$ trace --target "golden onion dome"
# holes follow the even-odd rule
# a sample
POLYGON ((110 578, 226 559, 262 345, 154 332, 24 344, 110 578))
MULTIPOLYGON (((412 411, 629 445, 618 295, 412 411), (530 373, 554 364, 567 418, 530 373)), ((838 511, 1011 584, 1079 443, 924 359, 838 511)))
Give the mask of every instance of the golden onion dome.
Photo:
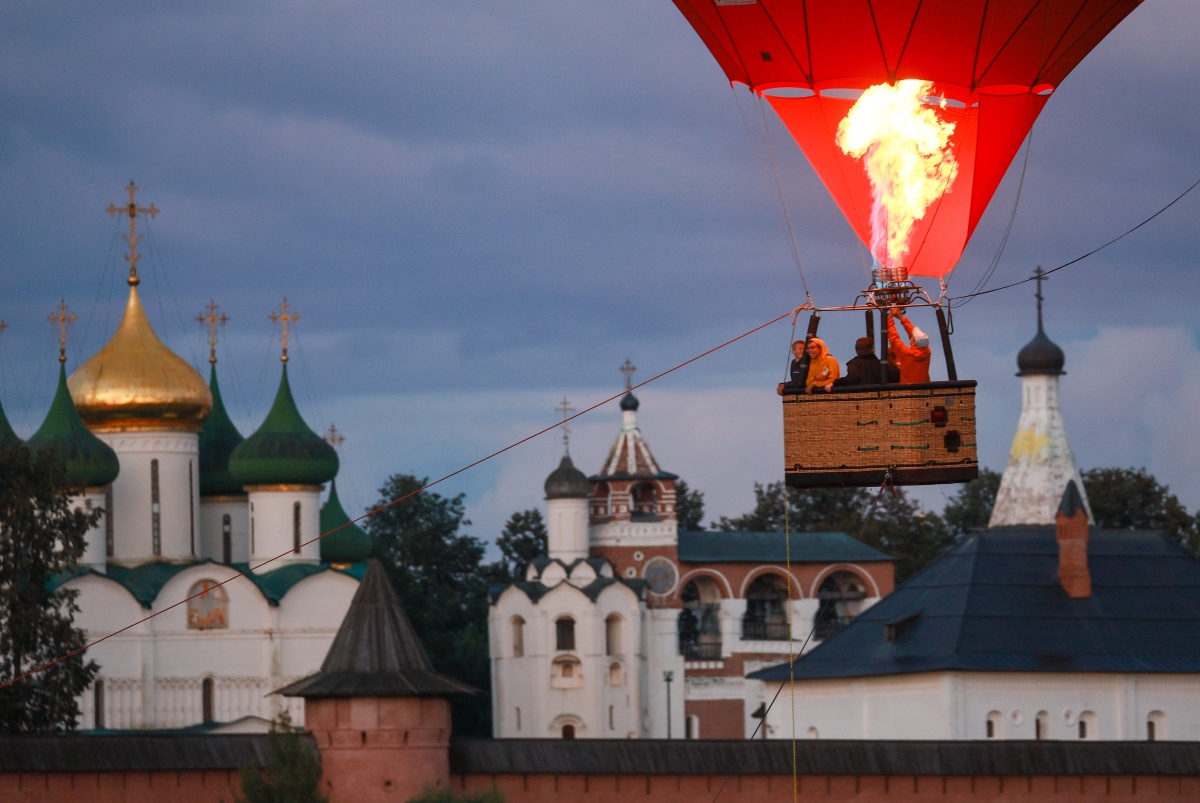
POLYGON ((198 431, 212 408, 212 397, 208 387, 198 372, 161 342, 153 330, 142 307, 136 285, 131 284, 128 302, 120 324, 109 342, 74 372, 68 381, 69 390, 81 417, 92 430, 109 431, 165 428, 198 431))

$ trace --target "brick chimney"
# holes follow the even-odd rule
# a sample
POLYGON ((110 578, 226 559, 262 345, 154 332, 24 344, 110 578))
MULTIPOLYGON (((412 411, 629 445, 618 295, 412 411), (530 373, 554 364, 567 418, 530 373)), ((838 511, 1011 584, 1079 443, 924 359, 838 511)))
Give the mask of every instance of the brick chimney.
POLYGON ((1091 596, 1091 584, 1088 562, 1087 544, 1089 533, 1088 515, 1075 480, 1070 480, 1066 488, 1056 515, 1057 539, 1059 550, 1059 579, 1070 598, 1086 598, 1091 596))

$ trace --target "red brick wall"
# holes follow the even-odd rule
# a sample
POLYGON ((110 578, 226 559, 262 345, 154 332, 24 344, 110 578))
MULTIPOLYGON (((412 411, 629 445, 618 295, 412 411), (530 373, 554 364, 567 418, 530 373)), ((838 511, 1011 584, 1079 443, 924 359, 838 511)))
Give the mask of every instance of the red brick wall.
POLYGON ((685 702, 685 714, 699 717, 699 732, 693 738, 708 739, 741 739, 745 737, 743 719, 744 701, 740 699, 729 699, 727 700, 693 700, 685 702))

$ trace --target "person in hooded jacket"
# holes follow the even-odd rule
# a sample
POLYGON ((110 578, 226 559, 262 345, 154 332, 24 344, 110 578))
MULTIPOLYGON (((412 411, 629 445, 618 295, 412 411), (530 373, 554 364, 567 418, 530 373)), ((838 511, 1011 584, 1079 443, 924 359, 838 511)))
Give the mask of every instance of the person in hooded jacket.
POLYGON ((832 391, 833 382, 840 376, 840 367, 838 362, 828 351, 827 347, 822 339, 813 336, 806 344, 802 341, 793 342, 792 349, 794 358, 791 364, 791 381, 778 384, 777 394, 782 396, 785 390, 797 391, 802 387, 799 373, 802 359, 806 351, 809 358, 809 365, 807 374, 803 381, 803 392, 811 394, 815 391, 832 391))
POLYGON ((928 336, 906 318, 902 309, 890 308, 887 322, 890 351, 895 355, 900 374, 899 380, 901 384, 930 383, 930 365, 931 353, 928 336), (898 334, 895 324, 895 317, 899 317, 912 344, 905 344, 898 334))
POLYGON ((846 375, 834 380, 833 387, 840 387, 860 385, 877 385, 883 381, 883 372, 880 360, 875 356, 873 339, 868 337, 857 338, 855 344, 856 356, 848 361, 846 367, 846 375))

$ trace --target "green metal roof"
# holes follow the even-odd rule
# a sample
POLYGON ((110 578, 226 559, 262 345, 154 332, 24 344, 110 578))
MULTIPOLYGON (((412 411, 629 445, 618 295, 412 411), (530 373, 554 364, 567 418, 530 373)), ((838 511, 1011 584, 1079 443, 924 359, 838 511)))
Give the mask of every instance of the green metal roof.
POLYGON ((52 450, 65 462, 67 485, 74 488, 107 486, 115 480, 119 472, 119 461, 113 449, 94 435, 86 426, 80 417, 68 390, 64 363, 60 362, 60 373, 56 395, 44 421, 36 433, 25 444, 34 454, 52 450))
POLYGON ((234 478, 229 469, 229 459, 235 448, 245 440, 232 422, 224 406, 218 384, 215 363, 211 366, 209 387, 213 400, 213 407, 199 435, 199 465, 200 473, 199 488, 202 496, 226 495, 241 495, 245 493, 243 485, 234 478))
POLYGON ((280 385, 272 407, 260 428, 234 449, 229 460, 229 469, 232 477, 243 485, 296 484, 318 485, 329 481, 337 474, 339 463, 335 450, 309 427, 299 413, 288 381, 287 364, 284 363, 280 385))
MULTIPOLYGON (((681 562, 696 563, 741 562, 783 562, 789 558, 784 532, 683 531, 678 534, 678 554, 681 562)), ((837 532, 795 532, 790 534, 790 560, 794 563, 819 562, 891 562, 893 558, 843 533, 837 532)))
POLYGON ((364 561, 370 557, 373 544, 370 536, 358 525, 350 522, 350 518, 341 505, 334 480, 331 485, 330 497, 320 511, 320 529, 322 536, 320 543, 320 556, 323 561, 340 564, 364 561))
POLYGON ((0 404, 0 446, 16 444, 22 443, 20 439, 12 428, 7 418, 4 410, 2 404, 0 404))

